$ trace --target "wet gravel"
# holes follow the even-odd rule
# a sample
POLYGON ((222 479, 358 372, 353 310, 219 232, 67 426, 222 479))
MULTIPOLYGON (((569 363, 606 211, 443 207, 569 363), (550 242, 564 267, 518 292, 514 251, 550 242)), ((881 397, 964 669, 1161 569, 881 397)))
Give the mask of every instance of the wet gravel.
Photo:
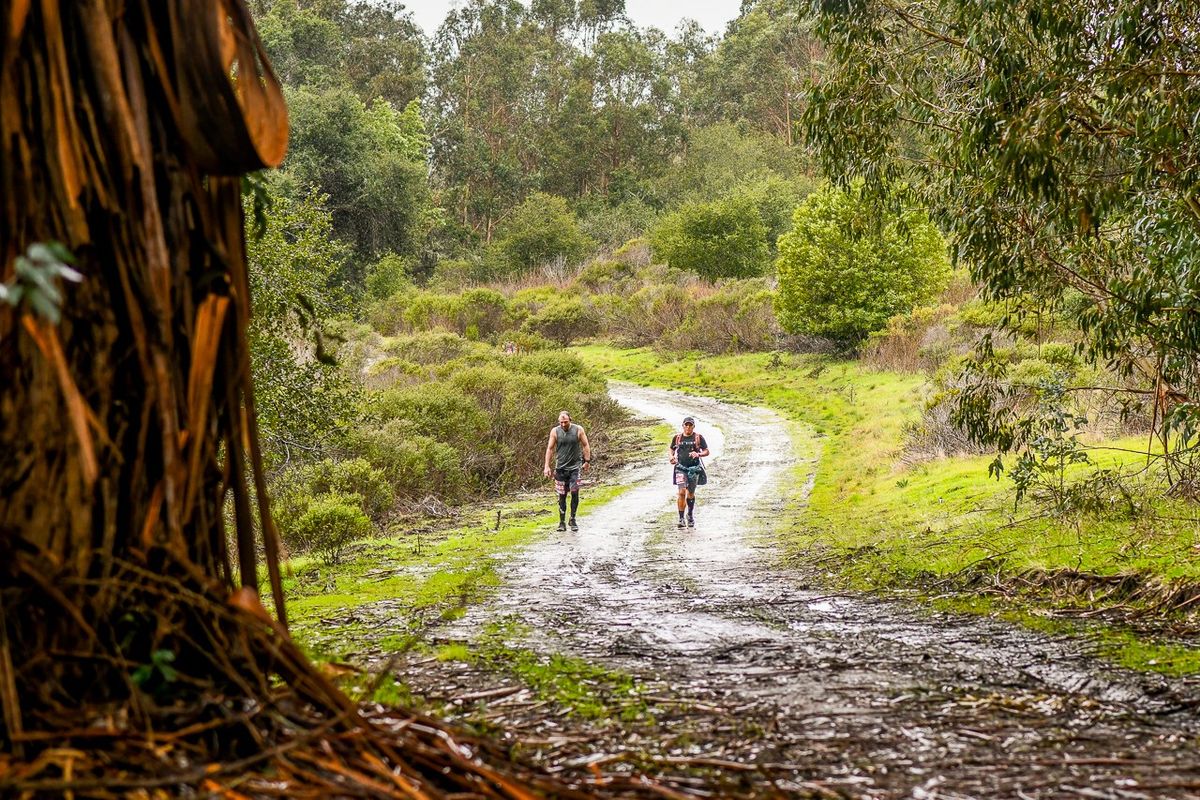
POLYGON ((762 520, 781 513, 781 498, 796 461, 788 424, 770 411, 615 383, 613 396, 641 416, 677 422, 690 413, 711 445, 710 484, 699 491, 696 529, 677 529, 668 463, 644 465, 630 475, 636 487, 604 507, 583 505, 579 532, 561 534, 508 558, 501 569, 506 582, 491 601, 433 632, 435 640, 471 640, 496 620, 517 619, 532 632, 519 645, 545 653, 564 653, 633 675, 652 713, 630 723, 582 721, 541 700, 504 673, 416 656, 394 666, 411 686, 472 718, 505 728, 522 753, 557 771, 656 769, 673 775, 672 787, 691 796, 739 794, 881 798, 1200 798, 1200 684, 1117 669, 1091 656, 1087 642, 1046 637, 996 620, 930 612, 915 604, 823 591, 813 577, 780 568, 762 520))

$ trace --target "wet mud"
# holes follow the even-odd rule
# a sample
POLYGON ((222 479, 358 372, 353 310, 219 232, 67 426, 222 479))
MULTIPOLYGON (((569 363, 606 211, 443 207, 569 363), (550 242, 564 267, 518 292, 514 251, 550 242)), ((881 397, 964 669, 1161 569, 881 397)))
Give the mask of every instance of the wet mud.
POLYGON ((435 641, 473 641, 497 621, 520 621, 520 647, 578 658, 633 677, 647 712, 631 722, 582 720, 541 699, 504 671, 413 655, 391 665, 410 686, 468 718, 506 728, 518 751, 554 770, 592 774, 653 767, 686 796, 762 795, 885 798, 1200 798, 1200 684, 1117 669, 1091 656, 1086 641, 1056 639, 990 619, 931 612, 916 604, 822 591, 818 577, 780 568, 769 526, 796 474, 794 429, 770 411, 626 385, 613 385, 613 396, 636 413, 675 424, 690 413, 710 443, 709 485, 699 489, 695 529, 677 529, 665 444, 661 463, 642 465, 630 477, 636 487, 604 507, 582 506, 579 533, 558 534, 507 559, 501 569, 505 581, 492 600, 430 633, 435 641))

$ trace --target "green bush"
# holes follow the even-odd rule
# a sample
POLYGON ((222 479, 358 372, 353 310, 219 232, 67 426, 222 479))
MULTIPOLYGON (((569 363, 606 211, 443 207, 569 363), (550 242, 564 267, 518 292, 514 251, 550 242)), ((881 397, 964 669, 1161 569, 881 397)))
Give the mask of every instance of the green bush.
POLYGON ((499 229, 494 249, 506 266, 508 274, 521 274, 536 266, 560 260, 567 264, 575 264, 581 261, 593 244, 580 229, 575 216, 563 198, 536 191, 514 209, 499 229))
POLYGON ((459 300, 458 296, 429 293, 419 293, 411 297, 402 313, 402 317, 406 329, 414 332, 429 331, 435 329, 454 331, 458 329, 459 300))
POLYGON ((439 381, 418 386, 401 388, 380 392, 373 399, 374 412, 383 420, 403 419, 415 429, 442 442, 474 446, 486 432, 486 417, 475 402, 456 388, 439 381))
POLYGON ((369 535, 372 524, 362 509, 362 497, 354 494, 328 493, 312 499, 307 508, 288 533, 284 542, 316 555, 328 566, 338 563, 346 546, 369 535))
POLYGON ((391 509, 394 499, 394 494, 383 471, 372 466, 370 462, 360 457, 344 460, 325 459, 306 468, 308 488, 313 495, 336 494, 360 497, 362 510, 374 521, 378 522, 391 509))
POLYGON ((563 346, 567 346, 580 339, 595 335, 599 328, 599 320, 594 310, 578 297, 561 297, 546 305, 528 319, 525 323, 525 329, 547 338, 563 346))
POLYGON ((351 448, 385 474, 396 496, 408 500, 417 500, 433 495, 449 502, 463 498, 468 487, 458 448, 416 432, 412 424, 405 420, 394 419, 375 425, 364 426, 355 431, 351 438, 351 448))
POLYGON ((508 301, 499 291, 483 288, 475 288, 463 292, 458 299, 458 329, 467 339, 493 338, 497 334, 508 327, 508 301))
POLYGON ((686 203, 674 212, 663 217, 651 232, 650 242, 655 258, 673 267, 689 270, 709 279, 729 277, 753 277, 763 273, 769 260, 768 232, 753 198, 747 195, 736 194, 715 201, 686 203))
POLYGON ((712 293, 694 300, 680 325, 662 336, 660 347, 672 350, 717 353, 756 351, 773 348, 779 333, 773 307, 774 294, 762 279, 734 282, 720 287, 712 293))
POLYGON ((556 350, 555 351, 536 353, 520 356, 513 361, 512 367, 518 370, 541 375, 566 383, 577 380, 586 373, 586 369, 582 361, 573 353, 556 350))
POLYGON ((598 259, 591 262, 582 269, 575 279, 576 286, 592 293, 602 293, 618 291, 622 291, 630 287, 636 276, 635 271, 631 265, 623 261, 598 259))
POLYGON ((389 341, 385 351, 391 356, 422 365, 439 364, 460 358, 475 350, 477 346, 452 333, 442 331, 426 332, 395 338, 389 341))
POLYGON ((401 291, 412 288, 412 271, 416 261, 411 258, 404 258, 393 253, 388 253, 368 269, 366 280, 366 285, 369 295, 376 300, 388 298, 401 291))
POLYGON ((830 186, 809 196, 795 212, 793 230, 780 238, 777 265, 779 284, 776 307, 781 324, 787 332, 821 336, 855 347, 871 332, 885 328, 888 319, 934 299, 950 279, 950 266, 944 239, 921 210, 907 208, 882 220, 874 218, 858 187, 846 190, 830 186))

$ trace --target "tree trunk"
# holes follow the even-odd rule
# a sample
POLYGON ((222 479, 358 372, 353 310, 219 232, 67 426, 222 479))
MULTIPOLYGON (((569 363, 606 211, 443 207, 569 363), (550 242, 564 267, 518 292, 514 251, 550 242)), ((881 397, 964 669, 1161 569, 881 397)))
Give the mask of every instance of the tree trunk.
MULTIPOLYGON (((234 493, 236 554, 241 584, 256 592, 258 580, 248 477, 260 474, 245 332, 250 306, 244 249, 239 174, 279 163, 286 147, 287 125, 283 100, 241 0, 197 1, 10 0, 0 22, 0 203, 0 279, 17 286, 16 259, 35 243, 63 242, 76 256, 83 281, 64 288, 61 324, 27 304, 0 303, 0 521, 0 693, 5 705, 0 739, 19 747, 31 731, 54 730, 77 705, 125 704, 139 698, 134 684, 161 692, 187 668, 212 677, 223 667, 259 666, 261 657, 230 640, 249 615, 226 604, 235 586, 223 523, 224 497, 234 493), (217 657, 211 649, 221 643, 231 648, 217 657), (205 602, 225 606, 216 614, 205 602)), ((270 570, 275 574, 273 529, 264 503, 259 508, 270 570)), ((136 724, 149 725, 151 711, 132 705, 136 724)), ((258 613, 253 599, 241 598, 241 605, 258 613)))

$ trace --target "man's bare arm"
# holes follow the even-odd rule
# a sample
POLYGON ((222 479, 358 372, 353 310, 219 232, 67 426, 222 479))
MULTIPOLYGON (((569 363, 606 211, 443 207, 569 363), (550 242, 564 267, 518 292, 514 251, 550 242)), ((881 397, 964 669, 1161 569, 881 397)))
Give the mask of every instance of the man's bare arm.
POLYGON ((556 440, 555 431, 551 431, 545 455, 544 466, 544 477, 551 477, 551 461, 556 449, 556 440))
POLYGON ((591 458, 590 444, 585 431, 580 427, 580 438, 583 450, 583 456, 584 460, 583 469, 588 469, 591 458))

